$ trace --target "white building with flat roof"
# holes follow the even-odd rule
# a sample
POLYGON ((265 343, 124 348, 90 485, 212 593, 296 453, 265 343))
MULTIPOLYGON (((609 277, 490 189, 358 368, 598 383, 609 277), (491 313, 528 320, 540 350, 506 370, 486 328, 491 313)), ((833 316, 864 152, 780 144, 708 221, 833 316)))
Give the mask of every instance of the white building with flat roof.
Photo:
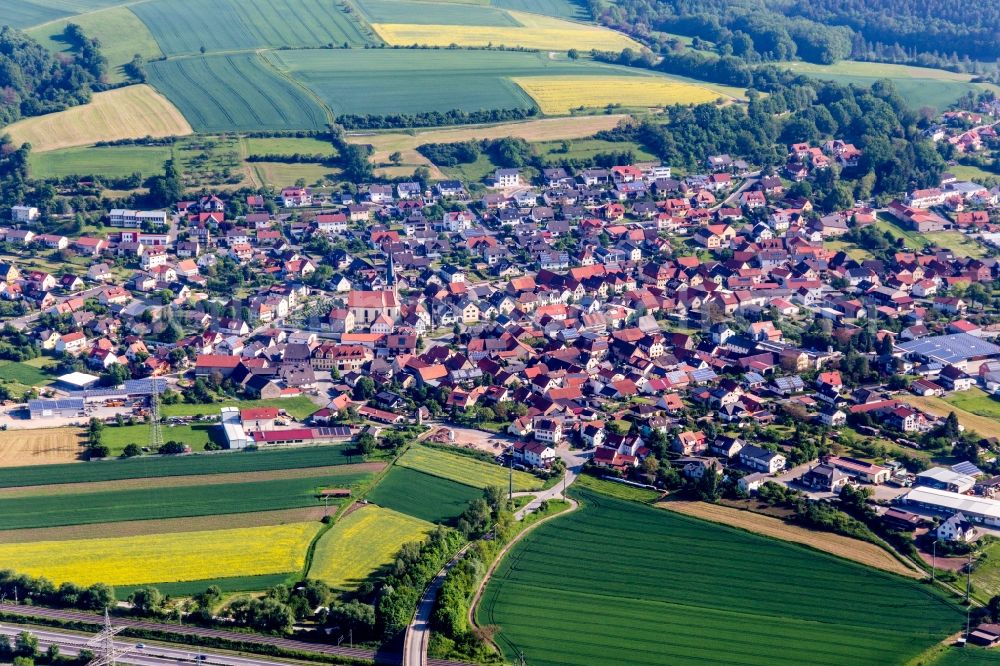
POLYGON ((971 521, 993 527, 1000 527, 1000 501, 978 496, 972 496, 929 487, 914 487, 901 500, 907 505, 932 510, 950 515, 961 512, 971 521))
POLYGON ((240 410, 235 407, 226 407, 221 409, 221 417, 222 425, 229 449, 243 449, 252 444, 252 440, 246 433, 241 421, 240 410))
POLYGON ((155 224, 167 225, 167 213, 164 211, 144 211, 124 209, 114 209, 110 211, 109 217, 110 225, 115 227, 136 228, 141 227, 144 222, 149 222, 155 224))

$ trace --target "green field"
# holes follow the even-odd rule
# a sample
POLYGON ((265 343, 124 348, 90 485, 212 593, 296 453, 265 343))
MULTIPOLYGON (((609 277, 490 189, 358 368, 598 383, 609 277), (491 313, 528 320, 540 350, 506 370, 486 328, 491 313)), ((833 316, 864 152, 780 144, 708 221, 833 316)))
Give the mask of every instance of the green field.
POLYGON ((375 504, 428 522, 437 523, 447 522, 461 514, 473 498, 481 497, 481 491, 476 488, 437 477, 404 467, 395 466, 372 491, 368 493, 367 499, 375 504))
POLYGON ((370 42, 360 25, 339 9, 337 3, 320 0, 194 0, 152 0, 131 6, 133 11, 149 27, 162 51, 168 55, 194 54, 203 49, 209 52, 251 50, 262 48, 313 47, 348 44, 360 47, 370 42))
POLYGON ((929 662, 934 666, 961 666, 965 665, 972 666, 1000 664, 1000 650, 971 646, 963 648, 955 647, 949 648, 942 653, 939 659, 929 662))
POLYGON ((372 23, 398 23, 424 25, 504 26, 519 26, 520 24, 505 11, 486 6, 451 3, 437 3, 412 0, 358 0, 357 4, 366 20, 372 23))
MULTIPOLYGON (((467 485, 483 488, 489 485, 508 487, 510 471, 496 464, 488 463, 466 456, 437 449, 414 445, 397 461, 397 465, 467 485)), ((514 491, 525 491, 542 489, 543 484, 542 480, 528 473, 517 471, 513 473, 514 491)))
POLYGON ((306 185, 322 184, 336 180, 337 176, 341 173, 339 169, 316 163, 302 163, 290 164, 279 162, 254 162, 249 164, 249 168, 253 170, 257 177, 264 187, 271 187, 277 189, 295 184, 298 180, 304 181, 306 185))
POLYGON ((301 478, 198 486, 163 487, 8 498, 0 500, 0 530, 141 520, 232 514, 316 506, 318 490, 333 484, 343 488, 370 479, 369 473, 353 473, 339 476, 305 476, 301 478))
POLYGON ((177 597, 193 596, 206 590, 209 586, 216 585, 225 593, 253 591, 263 591, 278 585, 293 583, 299 578, 301 572, 290 572, 283 574, 265 574, 254 576, 245 576, 229 577, 192 581, 155 583, 127 586, 115 586, 116 595, 118 599, 127 599, 128 595, 136 589, 153 586, 158 589, 162 594, 177 597))
POLYGON ((3 360, 0 363, 0 380, 10 381, 30 386, 38 386, 51 383, 53 378, 35 366, 20 362, 14 362, 3 360))
POLYGON ((246 130, 292 130, 323 129, 328 121, 324 109, 300 88, 271 69, 260 56, 252 53, 190 57, 148 63, 149 82, 176 106, 196 131, 204 132, 246 130))
POLYGON ((550 58, 547 54, 497 51, 423 50, 417 58, 409 49, 387 49, 383 50, 333 50, 277 51, 270 55, 277 67, 310 88, 328 105, 335 115, 411 113, 457 109, 468 111, 499 108, 527 108, 535 105, 530 97, 511 81, 511 77, 567 74, 578 75, 637 75, 637 70, 591 62, 571 61, 565 58, 550 58))
POLYGON ((945 402, 958 408, 980 416, 996 419, 1000 419, 1000 402, 977 387, 966 391, 954 392, 944 398, 945 402))
POLYGON ((492 0, 492 6, 511 10, 541 14, 560 18, 586 21, 590 19, 583 2, 578 3, 573 0, 492 0))
POLYGON ((969 82, 970 76, 936 69, 879 63, 841 61, 832 65, 824 65, 802 62, 781 63, 783 67, 823 80, 829 80, 843 84, 855 84, 867 87, 880 79, 891 79, 900 95, 914 108, 930 107, 943 111, 960 97, 971 90, 977 92, 978 88, 969 82))
POLYGON ((70 148, 40 153, 32 153, 29 158, 32 177, 38 178, 62 178, 70 176, 105 178, 127 177, 137 172, 146 177, 163 171, 165 161, 171 158, 171 148, 166 146, 136 146, 124 145, 119 146, 70 148))
POLYGON ((887 216, 880 215, 875 224, 877 228, 890 233, 898 238, 904 238, 910 247, 917 250, 933 245, 952 251, 957 257, 984 257, 986 253, 983 247, 974 240, 957 231, 951 230, 921 233, 903 228, 892 219, 887 216))
POLYGON ((591 160, 598 154, 615 152, 632 151, 636 161, 652 161, 657 159, 653 154, 648 152, 635 142, 616 142, 590 138, 561 141, 538 142, 533 144, 540 158, 549 163, 557 164, 564 160, 591 160), (567 151, 563 151, 564 143, 569 147, 567 151))
POLYGON ((62 37, 64 29, 70 22, 80 25, 86 36, 98 39, 101 43, 101 52, 108 61, 108 76, 111 83, 127 80, 122 66, 132 60, 135 54, 140 54, 146 61, 163 55, 152 34, 143 22, 126 6, 109 8, 60 20, 28 31, 29 35, 54 52, 68 51, 71 47, 62 37))
POLYGON ((308 155, 335 155, 336 151, 329 141, 308 137, 273 137, 261 138, 252 137, 244 139, 248 155, 266 155, 270 154, 291 155, 299 154, 308 155))
POLYGON ((56 484, 71 484, 130 479, 248 472, 311 468, 362 462, 360 456, 352 456, 348 446, 318 446, 314 447, 265 451, 245 451, 209 454, 162 457, 147 457, 80 464, 59 464, 0 469, 0 488, 56 484))
POLYGON ((672 663, 727 664, 852 664, 903 663, 962 628, 964 613, 925 586, 798 546, 612 498, 585 489, 573 491, 584 507, 538 528, 513 548, 490 580, 477 613, 479 624, 501 626, 497 639, 508 661, 515 661, 519 650, 532 665, 623 664, 638 666, 672 663))
MULTIPOLYGON (((177 441, 190 446, 195 451, 203 451, 206 444, 212 441, 224 445, 225 441, 221 428, 218 424, 195 424, 191 425, 163 425, 162 430, 164 441, 177 441)), ((134 443, 142 447, 148 444, 150 437, 150 426, 144 423, 130 426, 110 426, 105 428, 103 432, 103 441, 111 450, 111 456, 120 455, 125 447, 130 443, 134 443)))
POLYGON ((284 410, 293 417, 301 421, 319 409, 308 396, 301 395, 293 397, 264 400, 244 400, 240 401, 232 400, 209 404, 200 404, 180 403, 161 406, 161 414, 166 417, 207 415, 218 416, 222 407, 236 407, 243 409, 258 407, 274 407, 284 410))
POLYGON ((308 577, 322 580, 334 588, 352 590, 391 563, 403 545, 410 542, 422 541, 434 527, 428 522, 381 507, 363 506, 343 517, 318 540, 308 577))
POLYGON ((3 11, 2 20, 3 24, 18 28, 24 28, 45 22, 56 20, 71 13, 26 0, 7 0, 0 5, 3 11))

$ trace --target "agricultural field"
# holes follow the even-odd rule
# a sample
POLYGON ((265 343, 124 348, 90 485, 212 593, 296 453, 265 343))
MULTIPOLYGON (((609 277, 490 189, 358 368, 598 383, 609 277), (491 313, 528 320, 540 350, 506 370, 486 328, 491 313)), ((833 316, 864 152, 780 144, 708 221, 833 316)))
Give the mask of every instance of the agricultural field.
POLYGON ((571 160, 575 159, 586 160, 592 159, 598 154, 626 151, 631 151, 637 161, 653 161, 657 159, 655 155, 646 151, 642 146, 634 142, 620 142, 589 138, 579 139, 580 140, 551 141, 541 142, 534 145, 540 157, 547 162, 555 164, 565 160, 571 160))
POLYGON ((324 109, 300 88, 271 69, 259 54, 252 53, 181 58, 148 63, 149 81, 176 105, 198 132, 212 132, 248 130, 295 130, 324 129, 327 119, 324 109), (203 94, 204 89, 214 91, 212 95, 203 94))
POLYGON ((391 45, 407 46, 415 44, 446 47, 452 45, 474 47, 492 45, 516 46, 533 49, 563 51, 573 47, 583 51, 593 50, 618 51, 628 48, 639 50, 641 46, 625 35, 603 27, 523 12, 512 11, 508 13, 519 25, 515 26, 416 24, 397 22, 372 22, 372 27, 385 42, 391 45))
POLYGON ((978 388, 973 388, 966 391, 950 393, 944 400, 951 405, 958 408, 980 416, 996 419, 1000 419, 1000 401, 978 388))
POLYGON ((302 181, 306 186, 323 185, 335 181, 341 170, 316 163, 304 163, 290 164, 279 162, 254 162, 248 164, 248 168, 252 170, 256 178, 263 186, 277 189, 302 181))
MULTIPOLYGON (((397 465, 474 487, 483 488, 489 485, 508 487, 509 471, 501 466, 478 460, 471 457, 422 446, 414 445, 397 461, 397 465)), ((515 471, 513 475, 514 491, 541 490, 543 481, 525 472, 515 471)))
POLYGON ((148 26, 160 48, 166 55, 195 54, 201 52, 225 52, 272 48, 316 47, 335 45, 363 46, 371 42, 361 26, 340 9, 337 3, 320 0, 218 0, 211 2, 200 0, 153 0, 132 5, 132 10, 148 26))
POLYGON ((367 481, 371 476, 367 472, 334 476, 305 476, 248 483, 238 482, 199 486, 171 485, 169 479, 159 481, 149 480, 145 487, 87 492, 86 487, 67 492, 37 496, 0 498, 0 530, 91 524, 110 522, 205 516, 317 506, 319 489, 335 485, 339 487, 350 487, 367 481))
POLYGON ((357 4, 364 18, 371 24, 396 23, 419 25, 517 27, 522 25, 505 11, 488 6, 454 3, 437 3, 418 0, 358 0, 357 4))
POLYGON ((91 103, 55 113, 21 120, 5 128, 16 144, 31 143, 33 152, 39 152, 88 145, 101 141, 110 141, 130 138, 179 136, 191 134, 193 130, 181 112, 165 97, 144 83, 93 94, 91 103))
POLYGON ((936 245, 952 251, 956 256, 979 258, 986 256, 984 248, 980 245, 974 239, 954 230, 922 233, 904 229, 888 216, 880 216, 876 223, 876 227, 899 238, 904 238, 910 247, 918 250, 929 246, 936 245))
MULTIPOLYGON (((78 462, 84 442, 84 430, 75 428, 54 428, 52 429, 18 430, 0 431, 0 468, 47 465, 78 462)), ((18 476, 22 470, 10 470, 5 476, 18 476)), ((74 464, 72 468, 78 469, 82 466, 74 464)))
POLYGON ((101 582, 113 585, 135 585, 154 582, 190 581, 239 576, 252 576, 302 571, 308 546, 322 525, 317 521, 289 525, 111 538, 102 538, 0 545, 0 560, 7 567, 32 576, 43 576, 57 583, 70 582, 85 585, 101 582))
POLYGON ((539 527, 512 548, 488 584, 477 614, 479 625, 500 625, 496 639, 508 661, 521 652, 534 665, 617 663, 639 666, 667 663, 770 664, 786 661, 792 653, 797 664, 864 663, 903 663, 962 628, 965 613, 932 590, 909 580, 794 545, 584 490, 573 491, 584 507, 539 527), (591 621, 598 608, 602 622, 591 621))
POLYGON ((471 500, 481 496, 481 491, 477 488, 427 474, 405 467, 395 466, 365 498, 379 506, 389 509, 432 523, 445 523, 455 518, 463 512, 471 500))
POLYGON ((111 82, 118 83, 127 79, 122 66, 131 61, 136 53, 148 60, 159 57, 162 53, 150 30, 127 6, 118 6, 70 17, 40 26, 27 31, 29 35, 54 52, 66 52, 71 50, 70 46, 63 38, 63 33, 68 23, 74 23, 80 26, 88 37, 98 39, 101 43, 101 53, 108 59, 108 77, 111 82))
POLYGON ((972 574, 972 580, 975 596, 984 602, 988 602, 990 598, 1000 593, 1000 543, 995 542, 986 546, 983 551, 983 555, 978 559, 972 574))
POLYGON ((675 81, 662 77, 618 76, 535 76, 531 77, 514 77, 514 81, 537 102, 542 112, 550 115, 567 113, 580 107, 597 108, 618 104, 627 107, 654 107, 675 104, 695 104, 711 102, 719 98, 720 94, 703 86, 675 81))
POLYGON ((905 565, 887 551, 874 544, 835 534, 817 531, 791 524, 774 517, 721 505, 702 502, 666 501, 657 503, 658 507, 713 522, 727 525, 777 539, 801 544, 869 566, 912 578, 922 578, 925 574, 905 565))
MULTIPOLYGON (((1000 420, 995 416, 984 416, 967 410, 949 401, 936 397, 926 397, 902 394, 898 397, 902 401, 919 408, 933 415, 943 417, 947 416, 950 412, 954 412, 960 424, 968 430, 973 431, 984 437, 1000 437, 1000 420)), ((984 402, 975 404, 981 408, 988 404, 984 402)))
POLYGON ((171 158, 171 148, 166 146, 121 146, 69 148, 40 153, 32 152, 29 157, 31 174, 35 178, 64 178, 70 176, 91 176, 109 178, 127 177, 134 173, 140 173, 145 177, 162 172, 165 161, 171 158))
POLYGON ((49 384, 53 382, 53 377, 46 373, 38 366, 24 362, 13 362, 6 360, 0 360, 0 380, 15 382, 29 386, 39 386, 49 384))
MULTIPOLYGON (((0 472, 0 488, 16 488, 54 484, 81 484, 129 479, 141 479, 219 474, 226 474, 293 469, 308 469, 362 462, 358 456, 351 456, 349 446, 328 446, 250 452, 244 451, 212 454, 159 457, 146 457, 86 464, 58 465, 38 465, 0 472)), ((5 442, 42 432, 57 432, 81 438, 83 431, 64 428, 55 430, 11 431, 0 432, 0 448, 5 442)))
POLYGON ((303 420, 319 409, 308 396, 301 395, 293 397, 264 400, 230 400, 209 404, 202 404, 180 403, 161 406, 161 415, 168 417, 187 417, 201 415, 209 415, 218 416, 222 407, 237 407, 244 409, 259 407, 275 407, 286 412, 295 419, 303 420))
POLYGON ((590 19, 584 3, 573 0, 492 0, 492 6, 516 11, 540 14, 559 18, 583 21, 590 19))
POLYGON ((973 646, 965 647, 951 647, 942 652, 938 659, 927 663, 937 666, 980 666, 1000 664, 1000 651, 973 646))
POLYGON ((142 584, 128 585, 119 585, 115 587, 117 598, 127 598, 130 593, 137 588, 151 586, 156 588, 164 595, 169 595, 173 597, 190 597, 202 592, 211 586, 218 586, 223 593, 250 592, 261 592, 279 585, 286 585, 295 584, 301 575, 300 571, 282 573, 242 576, 233 576, 175 582, 149 581, 142 584))
POLYGON ((795 61, 781 64, 787 69, 823 80, 830 80, 843 84, 855 84, 868 87, 879 79, 890 79, 904 99, 915 109, 928 106, 942 111, 970 90, 978 92, 981 88, 970 83, 971 75, 955 73, 937 69, 880 63, 842 61, 832 65, 823 65, 795 61))
POLYGON ((369 579, 383 567, 393 562, 395 555, 405 543, 422 540, 434 528, 430 523, 385 508, 373 506, 363 506, 341 518, 317 543, 308 575, 312 578, 321 579, 335 589, 344 590, 354 590, 361 583, 369 579))
POLYGON ((379 133, 348 137, 348 142, 371 145, 374 151, 371 159, 377 164, 384 163, 392 152, 400 151, 407 174, 416 166, 425 166, 437 170, 436 166, 415 150, 417 146, 427 143, 450 143, 475 139, 480 140, 501 138, 509 136, 534 141, 545 139, 575 139, 589 137, 600 131, 614 128, 625 116, 619 115, 597 115, 523 121, 492 125, 472 126, 457 128, 428 130, 409 133, 379 133))

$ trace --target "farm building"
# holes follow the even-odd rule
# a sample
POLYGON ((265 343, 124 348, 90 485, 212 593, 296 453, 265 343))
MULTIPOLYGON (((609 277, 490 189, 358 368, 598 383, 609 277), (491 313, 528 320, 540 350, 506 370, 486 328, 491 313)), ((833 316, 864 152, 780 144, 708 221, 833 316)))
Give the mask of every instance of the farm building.
POLYGON ((926 361, 954 365, 960 368, 965 368, 970 361, 980 361, 1000 355, 1000 346, 967 333, 959 333, 921 338, 896 345, 909 357, 926 361))
POLYGON ((234 407, 226 407, 221 410, 222 414, 222 425, 229 449, 244 449, 253 442, 244 429, 241 423, 240 410, 234 407))
POLYGON ((970 496, 939 489, 926 487, 916 487, 909 491, 902 499, 905 504, 951 515, 960 512, 972 522, 995 527, 1000 525, 1000 502, 993 500, 975 496, 970 496))
POLYGON ((65 386, 70 390, 77 391, 82 391, 91 388, 100 381, 100 377, 82 372, 72 372, 58 377, 57 382, 65 386))
POLYGON ((58 417, 67 418, 79 417, 84 415, 84 400, 80 398, 67 398, 65 399, 37 399, 29 401, 29 411, 31 419, 50 418, 54 418, 58 417))

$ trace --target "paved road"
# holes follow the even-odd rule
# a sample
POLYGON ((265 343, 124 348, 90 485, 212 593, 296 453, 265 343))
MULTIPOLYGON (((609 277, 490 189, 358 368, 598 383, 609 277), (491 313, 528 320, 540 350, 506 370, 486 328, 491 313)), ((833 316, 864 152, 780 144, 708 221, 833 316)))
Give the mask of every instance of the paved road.
MULTIPOLYGON (((175 648, 159 645, 148 645, 138 648, 143 643, 123 641, 114 641, 115 648, 127 648, 130 652, 118 658, 117 662, 139 666, 161 666, 186 662, 220 666, 285 666, 279 662, 235 655, 223 654, 192 647, 175 648), (205 659, 198 659, 198 655, 203 655, 205 659)), ((86 645, 91 636, 23 627, 14 625, 0 626, 0 635, 7 635, 13 640, 16 635, 26 630, 38 638, 40 651, 44 652, 50 645, 58 646, 62 655, 69 657, 74 656, 84 649, 95 651, 93 647, 86 645)))
POLYGON ((538 493, 532 501, 515 513, 516 520, 523 520, 525 516, 539 509, 542 503, 549 500, 563 497, 564 490, 574 483, 581 471, 586 461, 592 454, 572 450, 565 446, 557 448, 557 453, 566 465, 566 472, 563 480, 547 490, 538 493))
POLYGON ((749 173, 742 184, 722 201, 709 209, 712 213, 724 207, 731 207, 731 205, 739 195, 754 185, 759 181, 761 172, 758 171, 749 173))
POLYGON ((403 666, 428 666, 428 649, 431 630, 431 619, 437 597, 447 575, 460 560, 471 545, 471 543, 464 547, 440 570, 421 596, 413 619, 406 632, 403 651, 403 666))

